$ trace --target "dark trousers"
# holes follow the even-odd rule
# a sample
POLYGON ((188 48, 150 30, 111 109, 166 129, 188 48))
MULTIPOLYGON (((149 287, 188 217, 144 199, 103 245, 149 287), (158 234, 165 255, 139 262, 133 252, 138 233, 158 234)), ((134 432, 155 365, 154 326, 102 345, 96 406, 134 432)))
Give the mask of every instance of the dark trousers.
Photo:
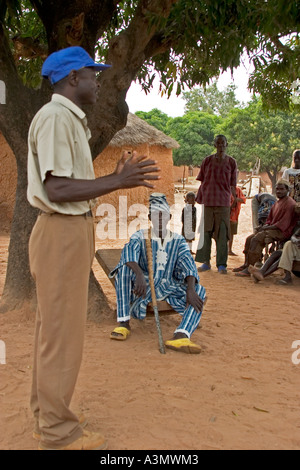
POLYGON ((214 238, 216 242, 216 263, 217 267, 222 266, 227 266, 228 252, 228 245, 230 225, 230 208, 224 207, 205 207, 204 218, 204 243, 202 248, 197 251, 195 259, 198 262, 210 264, 212 238, 214 238))

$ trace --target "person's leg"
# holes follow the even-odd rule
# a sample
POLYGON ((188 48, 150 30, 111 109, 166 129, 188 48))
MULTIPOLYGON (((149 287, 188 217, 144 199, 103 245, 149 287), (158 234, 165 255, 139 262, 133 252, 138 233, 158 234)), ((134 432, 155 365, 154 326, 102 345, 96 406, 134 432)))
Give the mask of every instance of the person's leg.
POLYGON ((125 264, 119 268, 115 276, 115 285, 117 301, 117 320, 119 325, 111 334, 109 338, 119 340, 126 340, 130 333, 130 306, 132 302, 133 298, 133 290, 136 277, 132 269, 131 269, 125 264))
POLYGON ((257 268, 253 266, 249 266, 248 269, 251 274, 256 282, 265 280, 263 279, 275 272, 278 268, 279 262, 282 252, 283 251, 279 250, 272 253, 272 254, 260 269, 257 268))
POLYGON ((200 262, 208 266, 210 266, 211 252, 212 236, 212 232, 204 232, 204 242, 203 246, 199 251, 198 249, 195 258, 195 262, 200 262))
POLYGON ((130 307, 132 300, 132 294, 135 281, 135 275, 132 269, 125 264, 119 268, 115 276, 115 286, 117 301, 117 321, 120 323, 129 322, 130 318, 130 307))
POLYGON ((257 197, 253 197, 252 202, 251 200, 252 216, 252 221, 253 231, 259 225, 258 222, 258 214, 259 204, 257 199, 255 198, 257 197))
MULTIPOLYGON (((186 292, 181 291, 176 297, 173 296, 167 299, 168 303, 182 316, 181 321, 179 325, 174 332, 174 337, 180 333, 187 338, 191 338, 192 335, 198 326, 203 312, 198 312, 190 305, 186 306, 186 292)), ((206 295, 206 291, 204 287, 200 284, 196 284, 195 289, 197 293, 204 303, 206 295)))
POLYGON ((228 244, 228 254, 231 256, 235 255, 234 254, 232 250, 233 244, 233 240, 234 236, 231 231, 230 238, 228 244))
POLYGON ((253 266, 262 259, 262 252, 266 245, 267 233, 266 231, 261 231, 263 232, 258 232, 251 240, 248 253, 247 256, 247 266, 251 265, 253 266))
POLYGON ((87 308, 89 276, 94 254, 94 246, 93 219, 80 216, 76 217, 55 214, 40 216, 33 230, 30 242, 30 259, 31 271, 36 283, 38 310, 36 329, 36 339, 31 404, 34 415, 38 422, 42 445, 51 448, 58 448, 68 445, 81 437, 83 432, 77 417, 70 411, 70 405, 81 364, 87 308))
MULTIPOLYGON (((190 305, 186 306, 186 293, 184 296, 184 292, 180 291, 177 296, 173 296, 167 299, 168 303, 183 316, 180 324, 175 331, 172 339, 165 342, 167 348, 191 354, 199 354, 201 351, 201 347, 195 343, 192 342, 190 338, 193 333, 198 326, 203 312, 198 312, 190 305)), ((198 283, 195 287, 197 293, 203 301, 205 301, 206 293, 205 288, 198 283)))
POLYGON ((238 227, 238 222, 231 221, 230 224, 230 237, 228 245, 228 255, 231 256, 238 256, 233 252, 232 247, 233 249, 233 243, 234 235, 237 235, 238 227))
POLYGON ((204 206, 204 238, 203 245, 201 249, 197 249, 195 260, 197 262, 204 263, 199 269, 199 271, 205 271, 210 269, 211 251, 211 246, 215 223, 215 207, 208 207, 204 206))
POLYGON ((222 266, 222 267, 226 268, 227 266, 228 254, 228 231, 226 225, 224 221, 221 221, 219 231, 218 237, 216 241, 217 250, 216 263, 218 268, 222 266))
POLYGON ((38 342, 41 321, 39 309, 38 307, 36 312, 35 331, 35 337, 34 344, 33 361, 32 380, 31 391, 30 404, 31 408, 34 418, 34 431, 32 431, 36 434, 40 434, 39 419, 39 413, 40 413, 38 396, 37 385, 37 364, 38 342))
POLYGON ((244 264, 237 268, 234 268, 232 272, 239 273, 243 271, 247 268, 248 264, 248 256, 250 244, 252 239, 255 235, 256 234, 251 234, 251 235, 247 237, 245 243, 243 252, 245 255, 245 257, 244 264))
POLYGON ((238 268, 233 269, 233 272, 237 273, 235 275, 239 277, 247 276, 250 277, 250 273, 248 269, 249 265, 252 265, 251 260, 251 246, 252 242, 257 235, 258 234, 251 234, 246 239, 244 250, 245 258, 244 264, 238 268))
POLYGON ((280 281, 277 282, 280 284, 291 284, 292 282, 292 278, 291 273, 293 268, 293 264, 295 260, 300 260, 300 250, 291 241, 287 241, 284 246, 281 258, 280 257, 279 268, 280 268, 284 270, 285 274, 284 278, 280 281))

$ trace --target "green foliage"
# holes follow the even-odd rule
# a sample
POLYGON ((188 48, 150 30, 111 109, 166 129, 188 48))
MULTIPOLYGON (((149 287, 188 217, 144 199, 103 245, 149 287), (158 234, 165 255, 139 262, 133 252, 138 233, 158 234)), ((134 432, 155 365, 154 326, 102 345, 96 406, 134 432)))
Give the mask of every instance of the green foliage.
POLYGON ((224 117, 233 109, 241 105, 235 96, 236 86, 233 84, 229 85, 224 91, 220 91, 217 86, 216 81, 213 84, 205 89, 197 87, 188 92, 184 92, 183 96, 186 101, 185 109, 187 112, 196 111, 203 111, 211 114, 215 114, 224 117))
POLYGON ((3 23, 6 21, 8 25, 9 25, 17 20, 16 19, 20 16, 22 11, 21 4, 20 0, 1 0, 0 3, 0 22, 3 23))
POLYGON ((47 52, 47 44, 46 33, 43 25, 36 13, 29 0, 1 0, 0 17, 4 23, 6 20, 8 34, 10 39, 10 43, 19 75, 25 84, 34 88, 38 87, 41 81, 41 77, 40 73, 42 65, 44 59, 41 56, 41 51, 47 52), (26 54, 19 50, 18 44, 24 43, 26 45, 27 41, 26 54))
MULTIPOLYGON (((272 108, 279 108, 287 110, 294 106, 291 100, 292 94, 292 85, 300 76, 300 40, 298 35, 294 35, 281 41, 279 38, 268 39, 264 41, 262 49, 258 55, 253 58, 253 62, 255 69, 251 76, 249 81, 251 89, 255 92, 259 92, 262 97, 265 109, 272 108)), ((298 111, 300 108, 298 105, 298 111)))
MULTIPOLYGON (((170 95, 174 89, 179 94, 198 85, 207 85, 224 70, 233 69, 240 65, 240 57, 246 50, 255 68, 250 84, 253 90, 261 94, 266 107, 279 107, 287 109, 291 106, 292 82, 300 76, 299 61, 300 0, 287 1, 283 0, 205 0, 179 0, 174 3, 169 15, 165 15, 157 2, 143 3, 137 0, 123 0, 117 3, 105 27, 105 32, 100 28, 98 41, 95 47, 101 58, 105 58, 111 42, 120 33, 127 32, 130 36, 137 18, 145 16, 145 28, 154 32, 145 51, 145 60, 137 72, 137 77, 147 93, 151 89, 155 74, 159 76, 161 84, 161 92, 170 95)), ((47 47, 46 34, 42 23, 33 7, 38 2, 26 0, 0 0, 0 20, 8 30, 11 37, 17 34, 47 47)), ((37 86, 37 71, 41 63, 34 57, 17 59, 20 73, 27 84, 37 86)), ((54 10, 53 1, 43 2, 43 8, 51 7, 51 15, 54 10)), ((47 36, 51 38, 51 31, 47 31, 47 36)))
POLYGON ((240 170, 244 170, 248 171, 253 168, 257 159, 260 159, 261 164, 260 171, 266 171, 271 175, 275 177, 283 166, 290 166, 293 152, 299 145, 300 125, 299 116, 296 112, 278 111, 270 111, 266 113, 263 108, 261 100, 254 99, 247 108, 234 110, 229 115, 218 128, 218 131, 224 133, 228 137, 229 143, 229 147, 228 152, 237 160, 240 170))
POLYGON ((171 118, 166 114, 162 112, 156 108, 154 108, 154 109, 148 112, 139 111, 135 113, 137 116, 146 121, 147 121, 148 124, 153 126, 159 130, 165 133, 167 132, 167 126, 168 122, 171 118))
POLYGON ((173 155, 174 164, 178 166, 183 165, 192 165, 196 166, 201 164, 202 160, 214 151, 213 142, 215 135, 215 130, 221 119, 217 116, 211 114, 200 112, 190 112, 181 117, 177 117, 170 120, 169 119, 166 131, 172 137, 180 144, 180 148, 174 150, 173 155))
POLYGON ((214 151, 213 142, 215 135, 215 130, 221 122, 221 118, 212 114, 201 112, 190 112, 181 117, 173 118, 157 109, 151 111, 147 112, 137 111, 136 115, 167 135, 175 139, 179 144, 181 148, 173 150, 173 156, 174 164, 178 166, 183 165, 192 165, 196 166, 201 164, 202 160, 214 151))

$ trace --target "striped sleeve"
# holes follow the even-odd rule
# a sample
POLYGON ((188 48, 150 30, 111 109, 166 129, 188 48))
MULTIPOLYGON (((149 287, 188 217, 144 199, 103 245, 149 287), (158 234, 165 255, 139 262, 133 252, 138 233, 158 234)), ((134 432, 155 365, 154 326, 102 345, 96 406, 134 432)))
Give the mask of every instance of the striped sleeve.
POLYGON ((129 242, 125 245, 122 251, 120 261, 116 267, 110 272, 109 277, 112 278, 114 277, 118 269, 124 265, 129 262, 134 262, 139 263, 140 256, 143 237, 142 232, 136 232, 131 238, 129 242))
POLYGON ((174 271, 174 276, 179 280, 184 280, 188 277, 191 276, 195 277, 196 281, 199 282, 199 278, 197 268, 194 260, 190 252, 189 246, 183 238, 182 239, 179 248, 177 260, 174 271))

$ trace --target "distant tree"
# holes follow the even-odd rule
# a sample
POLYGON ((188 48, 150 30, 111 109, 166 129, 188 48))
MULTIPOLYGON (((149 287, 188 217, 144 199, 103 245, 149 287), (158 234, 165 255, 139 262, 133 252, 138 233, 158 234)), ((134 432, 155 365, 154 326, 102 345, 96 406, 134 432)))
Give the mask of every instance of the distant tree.
POLYGON ((148 112, 141 111, 137 111, 135 114, 139 117, 144 120, 149 124, 153 126, 159 130, 165 133, 167 132, 167 124, 170 118, 169 116, 156 108, 155 108, 148 112))
POLYGON ((294 112, 282 111, 269 111, 268 113, 264 111, 261 100, 254 99, 246 109, 233 110, 217 129, 226 135, 229 141, 229 148, 228 152, 237 159, 239 169, 248 171, 253 168, 257 160, 260 159, 260 170, 267 173, 272 183, 272 190, 275 191, 275 187, 278 175, 283 166, 290 166, 293 150, 299 147, 300 125, 299 114, 294 112))
POLYGON ((231 84, 222 91, 218 89, 216 82, 206 88, 195 88, 188 92, 183 92, 183 97, 186 102, 185 109, 186 112, 197 111, 202 111, 208 113, 217 115, 222 117, 226 117, 232 109, 241 106, 241 103, 237 100, 235 92, 237 87, 233 84, 231 84))
POLYGON ((189 165, 198 166, 206 156, 212 153, 213 149, 213 142, 217 125, 221 123, 221 118, 218 117, 211 114, 199 112, 190 112, 181 117, 174 118, 168 122, 167 133, 172 137, 180 144, 180 148, 173 151, 173 161, 176 166, 185 165, 189 165))

